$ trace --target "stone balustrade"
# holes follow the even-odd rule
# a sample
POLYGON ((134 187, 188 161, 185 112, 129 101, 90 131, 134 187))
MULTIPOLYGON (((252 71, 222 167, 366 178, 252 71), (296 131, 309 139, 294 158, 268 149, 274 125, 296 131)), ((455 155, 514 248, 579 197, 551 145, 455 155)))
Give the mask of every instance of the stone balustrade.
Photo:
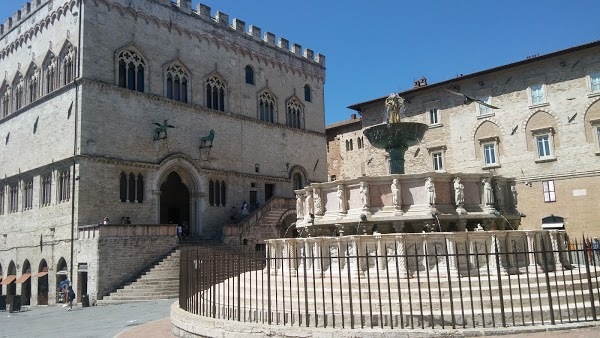
POLYGON ((267 258, 271 261, 270 274, 285 274, 329 276, 366 274, 369 270, 372 277, 379 271, 384 273, 388 270, 401 277, 417 277, 421 274, 445 276, 449 274, 464 276, 511 274, 519 272, 553 271, 572 267, 567 254, 568 245, 565 231, 547 230, 519 231, 489 231, 434 233, 406 233, 333 237, 322 237, 267 240, 267 258))

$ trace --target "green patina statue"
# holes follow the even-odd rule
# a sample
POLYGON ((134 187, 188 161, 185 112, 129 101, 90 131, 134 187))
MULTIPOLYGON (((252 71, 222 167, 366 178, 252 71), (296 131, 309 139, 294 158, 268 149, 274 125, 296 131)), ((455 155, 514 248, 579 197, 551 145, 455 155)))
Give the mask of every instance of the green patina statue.
POLYGON ((212 147, 213 142, 215 133, 213 129, 211 129, 209 133, 210 134, 206 136, 201 138, 200 141, 200 149, 207 147, 212 147), (210 142, 210 143, 208 146, 207 143, 210 142))
POLYGON ((163 124, 158 123, 154 123, 152 124, 158 127, 154 129, 154 134, 153 140, 155 141, 168 138, 167 137, 167 130, 170 128, 176 128, 172 125, 168 125, 168 120, 164 120, 163 124))

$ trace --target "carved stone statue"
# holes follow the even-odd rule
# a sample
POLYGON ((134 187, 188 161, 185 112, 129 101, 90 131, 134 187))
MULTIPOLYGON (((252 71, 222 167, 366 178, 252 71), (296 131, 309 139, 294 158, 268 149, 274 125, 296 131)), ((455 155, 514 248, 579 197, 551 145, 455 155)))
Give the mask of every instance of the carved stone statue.
POLYGON ((312 214, 314 215, 314 214, 313 193, 309 190, 306 194, 306 203, 305 208, 306 206, 306 212, 305 217, 310 218, 311 213, 312 214))
POLYGON ((399 123, 401 119, 400 116, 400 112, 404 104, 404 100, 396 93, 391 93, 388 97, 385 102, 387 123, 399 123))
POLYGON ((483 195, 483 204, 486 205, 493 205, 494 203, 493 189, 491 184, 487 178, 485 178, 481 180, 483 185, 484 190, 483 195))
POLYGON ((315 214, 320 215, 321 215, 324 213, 322 200, 320 194, 320 189, 316 188, 315 188, 313 193, 314 195, 315 214))
POLYGON ((435 205, 436 197, 435 186, 431 177, 428 177, 425 182, 425 187, 427 192, 428 202, 431 205, 435 205))
POLYGON ((457 206, 462 206, 464 203, 464 186, 461 182, 461 181, 460 177, 455 177, 453 183, 454 190, 455 196, 455 202, 457 206))
POLYGON ((338 211, 343 213, 344 212, 346 211, 346 204, 344 190, 342 185, 338 185, 337 195, 338 201, 338 211))
POLYGON ((393 179, 393 181, 391 185, 392 199, 392 203, 394 207, 401 207, 402 202, 401 197, 401 189, 397 179, 393 179))
POLYGON ((496 181, 494 184, 495 190, 494 188, 495 198, 499 206, 504 206, 503 191, 500 182, 496 181))
POLYGON ((302 218, 304 215, 304 208, 303 193, 297 193, 296 198, 297 198, 296 202, 296 206, 297 218, 302 218))
POLYGON ((518 195, 516 185, 512 184, 514 185, 511 185, 511 190, 513 202, 514 207, 515 206, 517 206, 518 202, 518 195))
POLYGON ((368 186, 364 183, 366 182, 361 182, 360 185, 360 190, 361 206, 363 209, 367 209, 368 207, 368 186))

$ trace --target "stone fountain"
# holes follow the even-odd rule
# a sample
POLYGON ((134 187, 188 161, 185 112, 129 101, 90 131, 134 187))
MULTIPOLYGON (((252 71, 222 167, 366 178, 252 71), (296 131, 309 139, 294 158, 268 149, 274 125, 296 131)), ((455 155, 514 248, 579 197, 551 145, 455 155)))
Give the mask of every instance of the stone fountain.
POLYGON ((404 174, 404 155, 408 147, 415 145, 420 142, 428 128, 426 124, 414 122, 401 122, 400 114, 404 109, 404 100, 398 95, 393 92, 386 100, 386 122, 367 128, 363 132, 373 147, 384 149, 388 152, 390 161, 390 174, 404 174))

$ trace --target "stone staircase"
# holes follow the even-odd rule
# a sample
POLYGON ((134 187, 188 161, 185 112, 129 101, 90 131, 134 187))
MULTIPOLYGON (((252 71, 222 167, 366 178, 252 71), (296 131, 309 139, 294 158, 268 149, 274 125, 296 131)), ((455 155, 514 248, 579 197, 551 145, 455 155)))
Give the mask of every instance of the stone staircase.
POLYGON ((119 288, 114 292, 100 300, 96 301, 98 305, 103 305, 120 303, 138 301, 144 301, 162 299, 173 299, 179 297, 179 284, 180 262, 181 250, 177 248, 168 255, 140 276, 134 281, 119 288))

